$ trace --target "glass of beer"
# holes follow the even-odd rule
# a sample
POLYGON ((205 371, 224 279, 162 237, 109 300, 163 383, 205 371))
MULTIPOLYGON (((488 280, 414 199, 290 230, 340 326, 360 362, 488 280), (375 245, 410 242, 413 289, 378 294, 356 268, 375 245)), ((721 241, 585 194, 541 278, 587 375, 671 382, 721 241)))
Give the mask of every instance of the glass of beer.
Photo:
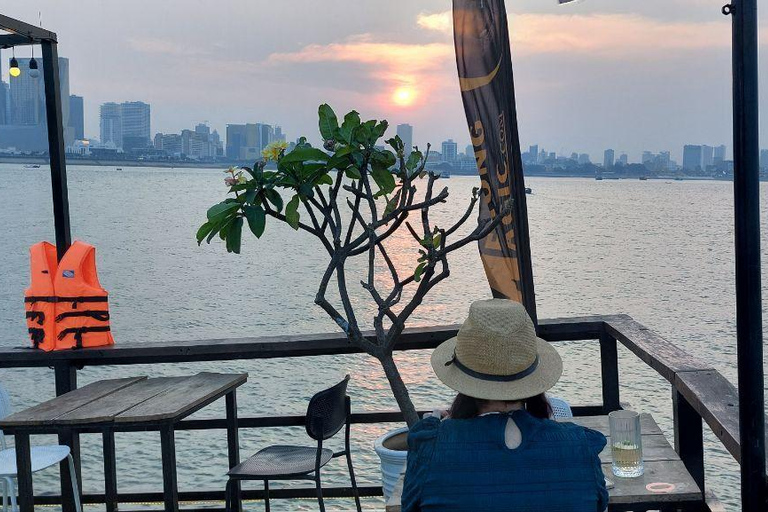
POLYGON ((610 441, 612 449, 612 471, 617 477, 630 478, 642 476, 644 469, 642 451, 640 416, 636 411, 620 410, 609 413, 610 441))

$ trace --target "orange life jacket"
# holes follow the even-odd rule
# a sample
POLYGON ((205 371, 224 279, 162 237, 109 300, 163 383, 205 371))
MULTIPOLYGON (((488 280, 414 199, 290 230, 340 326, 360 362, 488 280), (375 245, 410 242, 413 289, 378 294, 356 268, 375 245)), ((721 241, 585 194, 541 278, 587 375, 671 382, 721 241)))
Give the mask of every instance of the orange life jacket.
POLYGON ((76 240, 67 251, 61 261, 57 262, 56 247, 48 242, 40 242, 30 247, 31 283, 25 294, 26 315, 29 334, 34 347, 47 351, 110 345, 114 344, 109 324, 108 293, 101 286, 98 279, 95 262, 95 247, 76 240))

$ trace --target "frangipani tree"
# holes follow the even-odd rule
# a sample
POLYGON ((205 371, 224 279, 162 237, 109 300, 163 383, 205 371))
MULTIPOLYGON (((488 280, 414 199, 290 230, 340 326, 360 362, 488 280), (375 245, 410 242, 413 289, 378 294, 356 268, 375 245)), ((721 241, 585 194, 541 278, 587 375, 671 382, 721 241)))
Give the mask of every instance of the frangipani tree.
POLYGON ((425 155, 416 148, 409 156, 405 154, 403 141, 397 136, 386 141, 389 150, 377 145, 389 126, 387 121, 370 120, 363 122, 356 110, 346 114, 341 123, 329 105, 319 106, 319 127, 325 150, 313 147, 303 137, 289 153, 284 142, 272 144, 262 153, 265 158, 252 167, 233 168, 225 181, 232 196, 211 207, 197 234, 198 243, 209 242, 217 235, 225 241, 228 252, 239 253, 244 223, 257 238, 262 236, 269 218, 285 223, 318 239, 327 253, 329 262, 321 276, 315 302, 334 320, 350 341, 381 363, 395 398, 409 426, 418 421, 418 416, 393 358, 393 350, 410 317, 432 289, 449 276, 448 254, 488 235, 511 209, 511 203, 494 219, 479 225, 466 236, 458 237, 457 231, 471 216, 479 199, 479 189, 474 188, 465 213, 455 224, 447 228, 434 225, 430 218, 430 208, 447 201, 448 189, 435 190, 436 175, 425 170, 429 147, 425 155), (364 336, 350 294, 347 270, 352 258, 367 258, 367 273, 360 283, 375 304, 374 336, 364 336), (415 240, 414 263, 407 271, 396 268, 386 249, 386 240, 401 229, 406 229, 415 240), (266 170, 266 160, 275 160, 277 171, 266 170), (377 269, 386 269, 386 279, 376 279, 377 269), (331 301, 329 287, 333 280, 335 297, 331 301), (423 193, 417 196, 417 185, 423 193), (416 217, 413 224, 406 219, 416 217))

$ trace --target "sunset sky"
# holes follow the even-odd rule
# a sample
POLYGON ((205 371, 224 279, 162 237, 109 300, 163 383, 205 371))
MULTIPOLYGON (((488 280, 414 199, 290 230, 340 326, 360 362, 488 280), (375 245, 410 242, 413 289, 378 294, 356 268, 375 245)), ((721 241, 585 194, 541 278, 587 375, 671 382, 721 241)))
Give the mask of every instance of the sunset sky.
MULTIPOLYGON (((315 0, 271 1, 133 0, 129 2, 37 0, 3 0, 2 14, 34 22, 41 10, 44 25, 59 34, 61 56, 70 57, 71 92, 86 97, 86 136, 98 137, 98 105, 105 101, 142 100, 152 104, 152 131, 175 132, 206 120, 223 134, 226 123, 263 122, 282 125, 290 140, 302 135, 316 136, 316 107, 326 101, 338 111, 357 109, 365 116, 412 123, 417 144, 454 138, 462 151, 469 139, 458 89, 451 33, 450 0, 315 0)), ((605 147, 628 152, 631 160, 638 160, 642 150, 669 150, 679 160, 683 143, 726 144, 731 156, 730 20, 720 13, 723 0, 590 0, 574 5, 558 6, 556 0, 507 0, 518 103, 520 136, 523 147, 535 143, 557 153, 587 152, 598 162, 605 147)), ((768 42, 768 12, 761 12, 763 51, 768 42)), ((768 147, 768 116, 762 115, 762 147, 768 147)), ((762 74, 761 102, 768 105, 768 77, 762 74)), ((762 51, 761 69, 768 70, 768 52, 762 51)), ((3 52, 3 72, 6 77, 9 52, 3 52)), ((16 53, 28 57, 28 47, 16 53)))

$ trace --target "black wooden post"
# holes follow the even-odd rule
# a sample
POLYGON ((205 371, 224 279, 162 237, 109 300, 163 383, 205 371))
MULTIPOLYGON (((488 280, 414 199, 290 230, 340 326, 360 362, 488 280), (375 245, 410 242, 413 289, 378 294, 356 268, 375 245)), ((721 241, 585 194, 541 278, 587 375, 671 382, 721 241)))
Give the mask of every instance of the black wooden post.
POLYGON ((615 338, 607 333, 602 332, 599 339, 601 356, 602 392, 604 414, 621 409, 619 389, 619 377, 618 364, 617 341, 615 338))
POLYGON ((58 259, 62 258, 71 243, 71 236, 69 210, 63 127, 62 110, 62 101, 60 88, 57 43, 47 40, 41 42, 43 61, 43 67, 48 138, 51 173, 54 221, 58 259))
POLYGON ((176 457, 174 424, 168 424, 162 426, 160 431, 162 458, 163 483, 164 489, 164 508, 165 512, 178 512, 178 489, 177 478, 176 457))
POLYGON ((747 511, 763 510, 766 505, 766 488, 764 388, 760 251, 760 231, 758 91, 758 43, 757 0, 733 0, 732 4, 724 8, 724 12, 732 14, 733 42, 733 121, 734 143, 734 178, 736 303, 741 480, 742 510, 747 511))
MULTIPOLYGON (((240 463, 239 453, 239 438, 237 409, 236 390, 233 390, 226 395, 226 409, 227 431, 228 450, 229 466, 231 470, 240 463)), ((236 480, 231 483, 232 500, 231 498, 231 509, 227 512, 240 512, 242 508, 240 496, 241 483, 236 480)))
POLYGON ((703 493, 705 489, 704 455, 703 442, 703 428, 702 419, 696 411, 674 387, 672 391, 675 449, 691 475, 703 493))
MULTIPOLYGON (((54 366, 55 376, 56 395, 59 396, 77 388, 77 371, 75 367, 67 363, 61 363, 54 366)), ((74 500, 70 468, 66 459, 60 463, 60 480, 62 495, 62 512, 75 512, 74 500)), ((82 491, 82 483, 80 459, 80 445, 79 434, 70 430, 63 431, 58 434, 58 440, 59 444, 66 445, 70 447, 74 463, 78 484, 78 488, 82 491)))
POLYGON ((34 497, 31 467, 30 438, 29 433, 19 433, 17 432, 14 437, 15 443, 17 469, 18 487, 18 504, 20 512, 34 512, 34 497))
POLYGON ((105 502, 106 512, 116 512, 118 508, 117 477, 116 459, 115 432, 110 428, 105 428, 102 434, 103 448, 103 459, 105 478, 105 502))

